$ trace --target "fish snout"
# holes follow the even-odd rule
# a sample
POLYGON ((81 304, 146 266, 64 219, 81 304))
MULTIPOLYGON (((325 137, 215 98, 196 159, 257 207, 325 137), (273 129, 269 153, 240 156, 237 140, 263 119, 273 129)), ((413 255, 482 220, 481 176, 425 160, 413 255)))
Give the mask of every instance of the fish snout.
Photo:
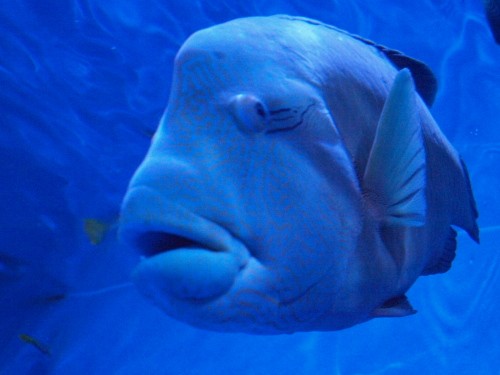
POLYGON ((145 186, 131 187, 127 193, 123 202, 118 233, 120 239, 144 256, 134 271, 133 276, 134 281, 141 292, 159 303, 164 303, 165 299, 171 298, 187 300, 204 300, 217 298, 229 291, 240 271, 248 262, 249 254, 245 246, 226 230, 217 224, 190 211, 163 197, 161 193, 145 186))

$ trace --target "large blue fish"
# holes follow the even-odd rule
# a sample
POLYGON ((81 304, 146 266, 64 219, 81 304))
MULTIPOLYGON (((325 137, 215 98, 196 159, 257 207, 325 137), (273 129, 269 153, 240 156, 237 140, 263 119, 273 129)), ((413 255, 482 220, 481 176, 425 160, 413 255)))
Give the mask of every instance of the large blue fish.
POLYGON ((477 214, 465 166, 427 110, 435 95, 436 81, 426 66, 399 53, 313 20, 286 16, 242 18, 194 33, 183 45, 176 58, 171 98, 147 155, 131 181, 123 203, 119 236, 145 255, 132 276, 139 290, 169 315, 192 325, 214 330, 271 334, 316 330, 338 330, 381 316, 403 316, 415 313, 404 294, 420 275, 444 272, 450 267, 457 245, 452 224, 463 228, 478 241, 477 214))

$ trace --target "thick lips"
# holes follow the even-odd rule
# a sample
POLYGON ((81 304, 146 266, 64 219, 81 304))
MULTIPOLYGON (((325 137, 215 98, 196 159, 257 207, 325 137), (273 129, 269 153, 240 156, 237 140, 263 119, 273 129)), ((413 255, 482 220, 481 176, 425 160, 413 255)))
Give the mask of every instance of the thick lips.
POLYGON ((164 200, 160 194, 147 187, 138 187, 130 190, 125 197, 121 213, 119 233, 120 238, 138 250, 145 257, 134 270, 133 278, 140 291, 156 300, 164 300, 166 296, 186 300, 204 300, 217 298, 229 291, 239 272, 247 263, 249 255, 245 247, 228 232, 216 224, 184 209, 171 202, 164 200))

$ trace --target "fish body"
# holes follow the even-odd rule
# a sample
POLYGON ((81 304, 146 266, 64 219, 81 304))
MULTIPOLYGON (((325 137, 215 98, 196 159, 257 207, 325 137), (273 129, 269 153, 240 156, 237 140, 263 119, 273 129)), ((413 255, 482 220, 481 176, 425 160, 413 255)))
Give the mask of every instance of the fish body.
POLYGON ((444 272, 450 267, 456 244, 452 224, 464 228, 474 239, 478 239, 475 205, 464 164, 437 126, 428 109, 435 95, 436 82, 430 70, 423 64, 404 55, 338 29, 310 19, 285 16, 241 18, 197 32, 186 41, 176 56, 170 100, 147 155, 132 179, 123 202, 119 231, 120 237, 145 255, 132 276, 139 290, 172 317, 201 328, 262 334, 341 329, 381 316, 402 316, 415 313, 404 294, 420 275, 444 272))

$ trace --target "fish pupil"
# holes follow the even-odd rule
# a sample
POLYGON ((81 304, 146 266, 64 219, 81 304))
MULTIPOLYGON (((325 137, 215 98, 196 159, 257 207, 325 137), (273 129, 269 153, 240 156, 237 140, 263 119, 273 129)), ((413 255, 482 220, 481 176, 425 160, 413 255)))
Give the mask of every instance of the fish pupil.
POLYGON ((262 103, 258 102, 255 105, 255 109, 259 117, 264 118, 266 117, 266 112, 262 103))

